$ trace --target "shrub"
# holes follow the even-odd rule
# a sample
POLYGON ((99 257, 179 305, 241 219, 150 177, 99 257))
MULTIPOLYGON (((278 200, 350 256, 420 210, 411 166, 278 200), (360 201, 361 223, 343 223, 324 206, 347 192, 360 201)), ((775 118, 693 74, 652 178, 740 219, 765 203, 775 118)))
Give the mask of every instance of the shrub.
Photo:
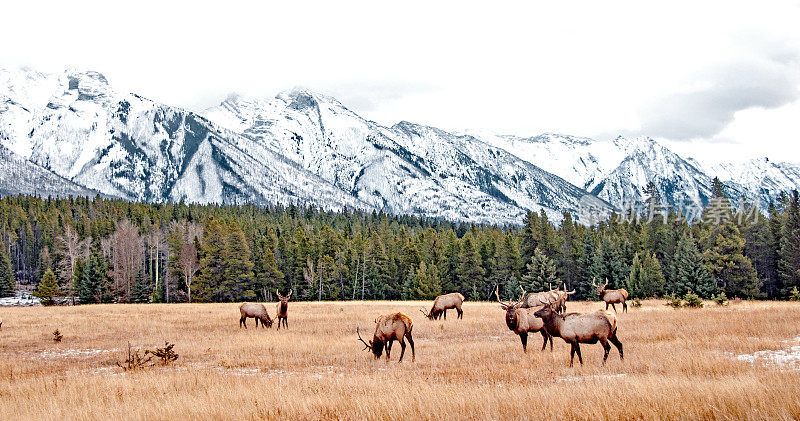
POLYGON ((790 294, 789 299, 792 301, 800 301, 800 292, 797 287, 794 287, 790 292, 790 294))
POLYGON ((178 359, 178 354, 174 352, 173 348, 175 344, 170 344, 169 342, 165 342, 165 346, 162 348, 157 348, 153 351, 146 351, 157 358, 161 360, 161 365, 167 365, 173 362, 178 359))
POLYGON ((692 292, 687 292, 683 298, 685 302, 684 307, 693 308, 701 308, 704 306, 701 298, 697 295, 692 292))
POLYGON ((667 297, 668 301, 664 305, 670 306, 676 309, 681 308, 683 304, 681 298, 673 295, 668 295, 667 297))
POLYGON ((61 342, 63 338, 63 336, 59 330, 60 329, 57 329, 53 331, 53 340, 56 342, 61 342))
POLYGON ((714 301, 717 305, 722 306, 727 306, 729 303, 727 298, 724 292, 719 293, 721 294, 711 296, 712 301, 714 301))
POLYGON ((159 360, 161 365, 167 365, 178 359, 178 355, 173 349, 175 345, 165 341, 164 348, 156 348, 153 350, 146 350, 143 352, 139 349, 134 349, 129 342, 128 347, 127 357, 123 362, 118 361, 116 365, 122 368, 126 371, 133 370, 155 365, 155 361, 152 361, 154 357, 159 360))
POLYGON ((632 307, 638 308, 642 307, 642 304, 640 299, 638 298, 634 298, 631 302, 632 307))

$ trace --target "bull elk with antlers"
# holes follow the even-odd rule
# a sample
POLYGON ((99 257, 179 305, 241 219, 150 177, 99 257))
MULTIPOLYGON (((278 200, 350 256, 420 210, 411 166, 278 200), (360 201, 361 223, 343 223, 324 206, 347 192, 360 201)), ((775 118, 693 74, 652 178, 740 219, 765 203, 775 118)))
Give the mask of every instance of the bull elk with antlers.
POLYGON ((458 314, 459 319, 463 319, 463 312, 461 308, 465 298, 461 293, 451 293, 437 296, 434 301, 430 311, 426 313, 423 309, 419 310, 430 320, 436 320, 443 316, 446 321, 446 310, 455 308, 458 314))
POLYGON ((292 294, 292 290, 290 290, 287 296, 282 296, 277 289, 276 294, 279 300, 280 300, 277 304, 277 315, 276 317, 278 322, 277 329, 279 330, 281 326, 281 322, 283 322, 285 328, 288 329, 288 302, 292 294))
POLYGON ((545 327, 542 319, 534 315, 535 309, 531 308, 521 307, 524 299, 524 295, 517 303, 512 304, 510 301, 505 303, 500 300, 497 288, 495 292, 498 302, 502 309, 506 311, 505 319, 508 328, 519 336, 523 347, 523 351, 527 353, 527 341, 529 333, 540 332, 543 338, 542 352, 544 351, 549 339, 552 352, 553 342, 551 337, 545 327))
POLYGON ((609 284, 606 277, 605 282, 602 286, 596 283, 596 278, 593 278, 593 282, 592 285, 596 287, 598 295, 606 304, 606 309, 607 311, 610 304, 616 313, 615 303, 621 303, 623 307, 623 311, 627 313, 627 306, 626 301, 629 293, 625 289, 609 290, 604 289, 609 284))
POLYGON ((533 315, 542 319, 548 333, 553 336, 560 337, 571 346, 570 368, 573 366, 574 357, 576 353, 582 366, 583 364, 580 348, 580 343, 594 344, 599 341, 604 349, 603 365, 609 356, 610 347, 609 342, 615 345, 619 352, 621 361, 623 357, 623 349, 622 344, 617 337, 617 322, 614 314, 606 310, 599 310, 595 312, 586 314, 558 315, 551 307, 547 306, 537 311, 533 315))
POLYGON ((376 359, 380 358, 385 347, 386 351, 386 361, 389 361, 392 344, 395 340, 399 341, 401 348, 401 352, 399 362, 403 362, 402 361, 406 347, 405 339, 408 339, 412 352, 412 361, 415 361, 415 353, 412 333, 413 324, 411 318, 402 313, 395 313, 381 316, 375 320, 376 326, 373 339, 368 342, 361 338, 359 327, 357 326, 358 339, 364 344, 366 350, 371 351, 376 359))

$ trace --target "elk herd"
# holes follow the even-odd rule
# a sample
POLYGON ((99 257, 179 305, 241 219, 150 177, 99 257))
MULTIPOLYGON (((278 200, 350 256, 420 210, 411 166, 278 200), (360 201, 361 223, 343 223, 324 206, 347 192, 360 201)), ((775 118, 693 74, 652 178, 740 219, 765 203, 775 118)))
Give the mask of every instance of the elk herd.
MULTIPOLYGON (((516 302, 500 300, 499 291, 495 290, 496 300, 505 312, 505 321, 508 328, 520 337, 523 352, 527 352, 528 334, 540 333, 543 339, 542 352, 546 349, 548 340, 553 351, 553 337, 560 338, 570 345, 570 367, 573 367, 574 355, 578 356, 579 362, 583 365, 580 344, 601 344, 604 350, 603 365, 607 360, 612 343, 623 360, 623 347, 617 336, 616 304, 620 303, 626 313, 628 292, 623 289, 607 291, 608 280, 601 286, 594 279, 592 284, 597 290, 597 294, 605 303, 606 307, 591 313, 566 313, 566 303, 570 295, 576 292, 558 289, 542 292, 528 293, 523 289, 520 297, 516 302), (607 310, 610 304, 614 312, 607 310)), ((398 312, 380 316, 374 320, 375 327, 372 339, 366 341, 361 337, 360 326, 355 326, 358 339, 376 360, 385 353, 388 362, 393 342, 398 341, 401 347, 399 362, 405 357, 406 339, 411 347, 412 361, 416 359, 412 333, 413 323, 411 318, 405 314, 398 312)), ((447 309, 456 309, 458 320, 463 318, 462 306, 466 297, 459 293, 450 293, 436 297, 429 311, 419 310, 430 320, 446 319, 447 309)), ((270 328, 273 322, 263 304, 243 303, 240 307, 240 327, 246 328, 246 318, 255 318, 256 327, 261 323, 262 327, 270 328)), ((278 299, 277 310, 278 330, 282 325, 288 330, 288 303, 293 291, 284 296, 276 291, 278 299)))

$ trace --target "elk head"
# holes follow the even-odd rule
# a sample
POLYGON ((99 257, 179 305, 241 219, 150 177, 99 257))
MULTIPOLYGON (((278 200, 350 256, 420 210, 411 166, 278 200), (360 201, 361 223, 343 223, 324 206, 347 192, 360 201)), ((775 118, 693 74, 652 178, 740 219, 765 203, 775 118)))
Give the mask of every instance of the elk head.
POLYGON ((375 358, 376 359, 380 358, 382 354, 384 346, 383 342, 374 338, 368 342, 363 339, 360 334, 360 330, 357 324, 357 330, 358 340, 361 341, 364 346, 364 350, 372 352, 375 358))
POLYGON ((271 328, 273 324, 273 320, 267 315, 267 316, 261 318, 261 321, 264 326, 265 324, 267 328, 271 328))
POLYGON ((424 309, 425 308, 421 308, 420 310, 425 317, 432 320, 434 318, 431 312, 426 313, 424 309))
POLYGON ((609 279, 605 278, 605 282, 602 286, 596 283, 596 278, 593 278, 593 280, 592 285, 596 287, 598 296, 602 296, 605 291, 605 288, 608 284, 608 280, 609 279))
POLYGON ((280 295, 279 291, 276 288, 276 294, 278 298, 283 304, 287 304, 292 294, 292 291, 291 288, 287 296, 284 296, 280 295))
MULTIPOLYGON (((506 311, 506 315, 505 318, 507 326, 512 330, 516 329, 518 322, 518 317, 516 311, 519 306, 522 302, 522 299, 516 303, 512 304, 511 302, 502 302, 499 297, 498 287, 496 289, 495 294, 498 302, 502 309, 506 311)), ((523 291, 523 300, 524 298, 524 289, 523 291)))

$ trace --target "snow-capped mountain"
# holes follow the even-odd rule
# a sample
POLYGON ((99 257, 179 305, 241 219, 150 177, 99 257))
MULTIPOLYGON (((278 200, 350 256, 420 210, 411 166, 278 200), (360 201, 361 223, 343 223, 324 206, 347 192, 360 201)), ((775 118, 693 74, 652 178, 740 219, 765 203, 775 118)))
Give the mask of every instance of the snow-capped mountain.
POLYGON ((100 193, 84 187, 70 181, 17 155, 4 147, 0 144, 0 196, 20 194, 36 195, 42 197, 57 197, 64 198, 72 196, 93 196, 100 193))
MULTIPOLYGON (((455 220, 503 223, 519 223, 526 210, 544 211, 555 220, 560 220, 563 210, 575 212, 586 192, 545 171, 501 149, 489 146, 471 137, 459 137, 435 128, 403 122, 389 128, 363 119, 333 98, 299 89, 278 94, 275 99, 258 99, 230 96, 223 103, 204 112, 204 116, 215 123, 252 140, 263 149, 275 151, 336 186, 377 208, 394 213, 408 213, 455 220)), ((610 209, 607 204, 593 198, 599 208, 610 209)))
POLYGON ((30 183, 0 183, 0 194, 27 193, 65 195, 104 195, 148 202, 179 201, 206 203, 305 203, 333 210, 348 207, 479 223, 518 224, 526 211, 544 212, 554 221, 560 221, 562 211, 571 211, 580 221, 588 208, 603 214, 643 200, 648 183, 654 182, 663 200, 673 206, 705 204, 711 194, 712 177, 719 176, 732 200, 744 196, 765 208, 781 191, 800 188, 800 165, 754 160, 744 164, 701 165, 691 157, 681 157, 649 137, 604 141, 551 133, 528 138, 473 131, 453 133, 404 121, 389 127, 362 118, 333 98, 301 89, 282 92, 274 98, 248 98, 232 94, 219 105, 199 114, 151 101, 136 94, 117 92, 100 73, 69 70, 56 74, 0 69, 0 176, 5 181, 18 178, 30 183))
POLYGON ((482 223, 519 223, 527 210, 544 211, 557 222, 565 209, 574 212, 586 204, 608 212, 611 206, 558 177, 510 154, 469 137, 459 137, 439 130, 405 123, 388 128, 362 118, 332 98, 303 90, 286 91, 271 99, 251 99, 233 96, 201 115, 114 90, 100 73, 69 70, 55 75, 25 70, 0 70, 0 143, 25 160, 80 186, 125 199, 147 201, 181 200, 204 203, 311 203, 330 209, 349 207, 482 223))
POLYGON ((113 196, 144 201, 184 200, 202 203, 232 203, 243 202, 268 203, 283 202, 324 204, 327 208, 356 207, 370 209, 366 205, 277 154, 266 151, 256 154, 250 152, 254 147, 249 139, 217 127, 202 117, 181 109, 159 104, 137 95, 115 92, 100 73, 69 70, 58 74, 46 74, 23 70, 16 71, 0 70, 0 143, 19 156, 72 182, 113 196))
POLYGON ((547 171, 560 176, 571 183, 582 188, 587 189, 599 183, 603 176, 617 166, 627 156, 624 149, 617 142, 603 142, 581 137, 548 133, 533 137, 526 138, 510 135, 499 135, 483 130, 466 130, 464 134, 473 136, 488 144, 508 151, 527 161, 536 165, 547 171))
POLYGON ((780 193, 800 188, 800 165, 796 164, 771 162, 768 158, 758 158, 743 162, 731 163, 706 164, 703 168, 708 175, 717 177, 726 184, 736 184, 742 187, 747 193, 748 198, 756 202, 764 210, 780 193))

